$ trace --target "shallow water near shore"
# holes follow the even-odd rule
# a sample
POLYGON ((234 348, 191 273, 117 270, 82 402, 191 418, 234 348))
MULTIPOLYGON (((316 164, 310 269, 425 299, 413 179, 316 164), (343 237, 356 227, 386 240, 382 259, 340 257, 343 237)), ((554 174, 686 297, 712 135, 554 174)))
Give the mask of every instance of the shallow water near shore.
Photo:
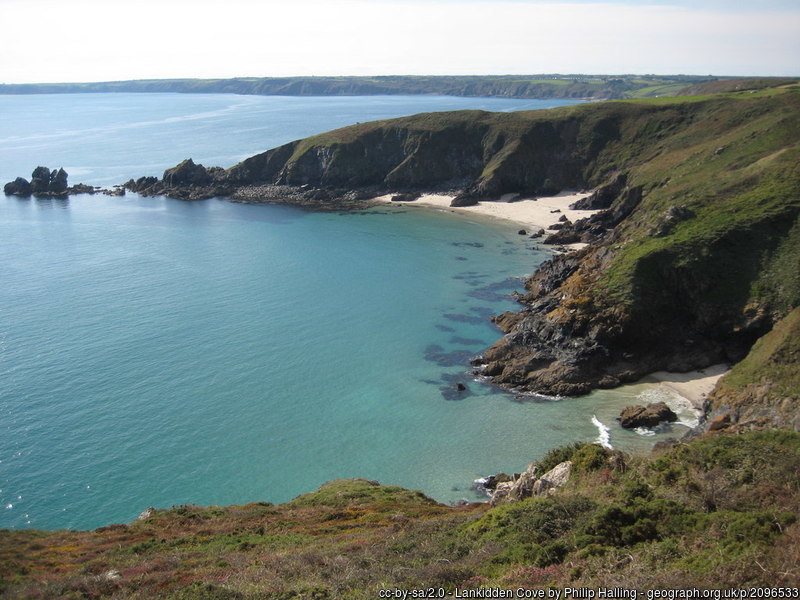
MULTIPOLYGON (((147 506, 284 501, 338 477, 364 477, 421 490, 445 503, 480 498, 470 487, 475 478, 500 471, 517 472, 553 446, 576 440, 594 441, 601 432, 593 419, 609 429, 609 442, 617 448, 645 449, 658 439, 682 434, 683 425, 650 437, 621 430, 613 421, 623 406, 659 394, 676 404, 669 392, 645 385, 595 393, 583 399, 520 399, 475 379, 466 362, 500 336, 487 316, 517 307, 509 295, 548 253, 507 222, 461 216, 434 210, 388 207, 350 214, 305 212, 290 207, 238 205, 218 200, 191 203, 132 195, 121 198, 78 196, 65 200, 0 198, 0 315, 0 527, 87 528, 131 520, 147 506)), ((98 166, 95 147, 86 162, 98 176, 86 183, 108 184, 117 167, 98 166)))

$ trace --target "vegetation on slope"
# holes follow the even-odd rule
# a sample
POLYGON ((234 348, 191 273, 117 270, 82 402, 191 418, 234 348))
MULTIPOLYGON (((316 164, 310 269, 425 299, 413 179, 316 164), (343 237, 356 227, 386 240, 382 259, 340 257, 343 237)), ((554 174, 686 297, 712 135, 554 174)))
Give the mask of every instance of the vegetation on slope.
POLYGON ((800 585, 800 527, 796 521, 799 509, 800 435, 782 431, 708 438, 674 446, 647 459, 608 460, 610 452, 590 444, 557 449, 541 459, 542 467, 570 456, 581 462, 569 484, 555 495, 490 508, 486 503, 454 507, 438 505, 419 493, 360 480, 336 481, 284 505, 254 504, 222 508, 187 506, 152 511, 148 517, 128 525, 113 525, 90 532, 5 531, 1 535, 0 573, 4 598, 155 598, 237 600, 308 598, 375 598, 379 590, 441 588, 447 591, 496 587, 509 589, 551 586, 651 588, 790 586, 800 585))
POLYGON ((516 321, 509 335, 487 354, 492 373, 507 384, 554 393, 579 394, 595 386, 612 386, 660 369, 684 371, 718 362, 736 362, 745 355, 754 341, 799 303, 796 283, 800 251, 795 235, 800 211, 800 95, 796 90, 777 94, 771 91, 641 103, 622 120, 616 121, 602 151, 591 164, 597 174, 609 173, 609 182, 622 176, 626 187, 616 191, 611 209, 627 215, 579 256, 557 259, 529 282, 528 310, 516 321))

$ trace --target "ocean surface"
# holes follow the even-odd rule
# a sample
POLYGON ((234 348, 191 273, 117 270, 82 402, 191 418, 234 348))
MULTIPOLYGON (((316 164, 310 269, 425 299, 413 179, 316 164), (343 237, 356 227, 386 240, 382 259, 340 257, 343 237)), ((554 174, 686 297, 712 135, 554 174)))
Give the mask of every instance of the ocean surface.
MULTIPOLYGON (((548 254, 510 223, 406 206, 380 208, 351 214, 305 212, 291 207, 239 205, 219 200, 184 202, 129 194, 123 198, 82 195, 67 200, 0 198, 0 528, 88 528, 132 520, 148 506, 286 501, 337 477, 363 477, 421 490, 442 502, 478 499, 472 480, 492 473, 520 471, 553 446, 577 440, 601 440, 615 447, 644 450, 657 440, 683 433, 683 425, 660 433, 623 431, 614 420, 624 405, 659 398, 680 409, 684 420, 693 418, 676 396, 644 383, 577 399, 518 398, 478 380, 469 371, 468 360, 500 337, 487 317, 516 307, 510 295, 548 254)), ((528 100, 421 97, 302 98, 213 95, 100 94, 96 95, 0 96, 0 183, 29 174, 37 164, 67 169, 71 183, 110 185, 141 175, 156 175, 188 156, 207 165, 229 166, 249 155, 302 136, 360 121, 442 109, 524 110, 558 105, 528 100)))

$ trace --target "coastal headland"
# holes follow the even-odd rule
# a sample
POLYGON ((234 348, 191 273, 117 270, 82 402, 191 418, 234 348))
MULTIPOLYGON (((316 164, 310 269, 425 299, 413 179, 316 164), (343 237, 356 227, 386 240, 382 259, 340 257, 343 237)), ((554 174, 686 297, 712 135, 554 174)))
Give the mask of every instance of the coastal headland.
MULTIPOLYGON (((290 143, 252 157, 228 169, 208 168, 188 160, 156 177, 128 181, 126 188, 144 195, 162 194, 185 199, 225 196, 235 201, 290 203, 322 210, 354 209, 394 200, 471 210, 523 220, 530 226, 555 227, 543 240, 556 245, 582 244, 579 250, 558 255, 541 265, 526 283, 520 311, 504 313, 493 319, 505 335, 484 353, 476 367, 497 384, 516 391, 558 395, 582 395, 593 389, 614 387, 658 371, 688 372, 718 364, 741 362, 755 342, 792 313, 800 297, 797 275, 800 202, 797 169, 800 93, 795 85, 774 88, 666 99, 598 103, 540 111, 493 114, 479 111, 425 114, 355 125, 290 143), (565 190, 594 190, 568 204, 557 197, 565 190)), ((781 420, 776 412, 758 418, 781 420)))

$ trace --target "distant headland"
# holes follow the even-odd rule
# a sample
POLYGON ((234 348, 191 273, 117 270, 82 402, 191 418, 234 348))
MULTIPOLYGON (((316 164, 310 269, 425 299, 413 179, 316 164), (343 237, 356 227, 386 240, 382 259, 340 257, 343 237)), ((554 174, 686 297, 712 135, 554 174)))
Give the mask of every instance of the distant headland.
POLYGON ((535 98, 566 98, 591 100, 660 97, 693 94, 693 86, 711 84, 717 92, 757 89, 789 83, 796 80, 784 78, 745 78, 679 75, 617 75, 542 74, 536 75, 468 76, 352 76, 330 77, 248 77, 225 79, 156 79, 79 83, 0 84, 0 94, 109 93, 225 93, 249 95, 314 96, 381 95, 439 95, 481 97, 535 98))

